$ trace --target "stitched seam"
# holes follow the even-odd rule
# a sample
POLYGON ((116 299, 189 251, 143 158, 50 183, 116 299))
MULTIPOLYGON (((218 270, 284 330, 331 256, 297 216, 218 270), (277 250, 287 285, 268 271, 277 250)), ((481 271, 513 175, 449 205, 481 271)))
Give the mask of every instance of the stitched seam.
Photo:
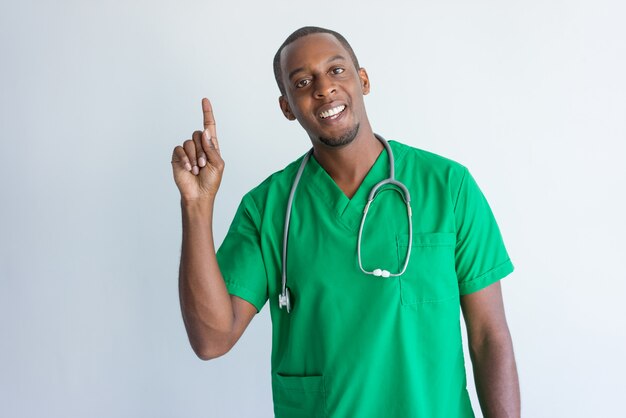
POLYGON ((408 301, 404 302, 404 305, 416 305, 420 304, 437 303, 444 302, 453 299, 457 298, 457 295, 452 295, 452 296, 445 298, 438 299, 424 300, 408 301))
POLYGON ((457 206, 459 199, 462 187, 465 182, 468 171, 467 168, 463 167, 464 169, 463 177, 462 177, 454 204, 453 208, 453 212, 456 213, 457 206))
MULTIPOLYGON (((412 247, 453 247, 456 245, 453 243, 414 243, 413 242, 412 247)), ((405 248, 409 246, 403 243, 398 243, 398 247, 405 248)))
POLYGON ((491 269, 475 278, 461 282, 463 284, 468 284, 473 282, 478 281, 491 274, 512 261, 508 258, 507 260, 497 265, 491 269))
POLYGON ((235 282, 224 280, 226 286, 228 291, 230 287, 234 290, 239 290, 243 291, 246 295, 246 296, 255 301, 252 303, 256 308, 257 303, 259 305, 264 302, 260 300, 256 297, 255 292, 251 290, 247 287, 235 282))

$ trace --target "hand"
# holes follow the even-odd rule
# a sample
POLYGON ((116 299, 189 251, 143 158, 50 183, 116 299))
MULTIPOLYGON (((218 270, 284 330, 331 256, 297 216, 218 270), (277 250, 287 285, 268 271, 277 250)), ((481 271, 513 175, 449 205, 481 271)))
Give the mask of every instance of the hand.
POLYGON ((221 157, 216 132, 216 127, 211 102, 206 98, 202 98, 202 105, 204 124, 204 131, 194 131, 191 139, 186 140, 182 146, 177 146, 173 151, 171 163, 175 182, 181 194, 181 198, 186 201, 214 198, 219 188, 224 168, 224 162, 221 157))

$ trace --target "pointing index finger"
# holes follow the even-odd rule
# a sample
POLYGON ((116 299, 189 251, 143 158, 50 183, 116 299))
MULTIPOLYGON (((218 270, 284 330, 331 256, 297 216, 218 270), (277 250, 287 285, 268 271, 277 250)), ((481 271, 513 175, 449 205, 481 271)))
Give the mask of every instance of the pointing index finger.
POLYGON ((210 101, 206 98, 202 98, 203 121, 205 130, 208 129, 210 134, 212 138, 216 138, 216 126, 212 107, 210 101))

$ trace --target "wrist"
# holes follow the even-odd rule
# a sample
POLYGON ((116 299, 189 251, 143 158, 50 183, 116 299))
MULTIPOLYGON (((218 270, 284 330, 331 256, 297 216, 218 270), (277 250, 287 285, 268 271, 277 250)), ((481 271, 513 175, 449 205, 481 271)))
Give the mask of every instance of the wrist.
POLYGON ((187 199, 181 196, 181 208, 184 213, 189 214, 210 214, 212 211, 214 206, 215 198, 214 196, 210 197, 205 197, 201 198, 187 199))

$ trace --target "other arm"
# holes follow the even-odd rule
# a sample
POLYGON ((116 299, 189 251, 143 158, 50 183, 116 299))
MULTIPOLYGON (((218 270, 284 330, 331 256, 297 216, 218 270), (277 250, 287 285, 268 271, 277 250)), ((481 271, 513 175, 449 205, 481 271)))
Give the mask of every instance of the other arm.
POLYGON ((174 178, 181 195, 183 235, 179 276, 179 294, 183 319, 192 348, 199 358, 206 360, 220 356, 229 351, 239 338, 256 313, 256 308, 251 304, 237 297, 229 295, 217 262, 213 236, 212 221, 215 197, 220 185, 224 164, 220 154, 211 104, 207 99, 203 99, 204 130, 194 132, 191 139, 174 149, 172 159, 174 178))
POLYGON ((468 334, 469 347, 474 373, 475 382, 480 405, 485 418, 520 418, 520 398, 519 383, 511 337, 506 320, 502 298, 500 282, 499 281, 481 290, 461 297, 461 305, 468 334))

